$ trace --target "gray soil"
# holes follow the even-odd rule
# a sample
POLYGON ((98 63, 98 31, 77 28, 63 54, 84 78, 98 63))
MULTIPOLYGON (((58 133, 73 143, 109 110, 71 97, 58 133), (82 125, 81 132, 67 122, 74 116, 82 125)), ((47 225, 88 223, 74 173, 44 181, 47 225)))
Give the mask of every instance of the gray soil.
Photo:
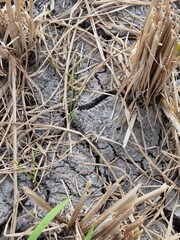
MULTIPOLYGON (((46 170, 42 169, 38 171, 35 183, 23 172, 18 174, 19 194, 22 199, 18 214, 16 232, 23 232, 44 216, 45 212, 23 194, 23 187, 27 186, 32 189, 36 188, 36 192, 52 206, 54 206, 67 197, 67 193, 72 196, 72 205, 75 207, 88 181, 92 180, 91 194, 81 214, 85 211, 102 196, 106 190, 106 186, 110 183, 114 183, 117 179, 122 178, 120 184, 122 189, 125 193, 138 183, 142 183, 142 191, 145 193, 153 190, 157 187, 165 182, 170 185, 173 183, 163 177, 159 172, 165 170, 168 164, 169 160, 167 156, 162 156, 161 162, 156 158, 165 147, 162 137, 162 126, 157 117, 157 114, 153 104, 149 107, 148 112, 140 101, 138 104, 138 112, 133 131, 126 148, 123 147, 123 143, 127 129, 127 123, 121 96, 117 97, 116 92, 104 93, 113 89, 110 79, 110 71, 105 68, 100 69, 94 75, 88 83, 85 89, 78 100, 71 124, 71 129, 79 132, 85 135, 93 144, 93 148, 84 138, 77 134, 71 132, 72 148, 70 153, 69 147, 61 143, 68 141, 68 135, 63 132, 61 127, 66 127, 65 113, 64 108, 62 103, 63 99, 60 93, 64 86, 63 80, 51 64, 47 64, 43 68, 42 74, 33 78, 37 86, 35 87, 28 83, 27 90, 31 91, 33 87, 34 97, 30 93, 27 101, 30 107, 40 105, 45 102, 43 107, 44 113, 39 115, 29 112, 28 116, 32 124, 40 124, 42 128, 38 127, 31 132, 28 136, 44 149, 44 155, 39 148, 35 149, 36 144, 33 145, 34 153, 37 149, 37 154, 36 161, 42 164, 39 166, 46 166, 46 170), (139 146, 145 147, 147 156, 157 165, 157 169, 153 169, 152 165, 143 155, 139 146), (49 124, 57 127, 49 130, 42 126, 49 124), (36 220, 32 213, 36 210, 39 213, 36 220), (110 164, 111 169, 108 169, 104 159, 110 164), (50 137, 46 138, 47 130, 50 137), (103 158, 99 155, 99 151, 102 154, 103 158)), ((12 212, 13 206, 13 182, 11 176, 5 176, 3 173, 0 178, 0 239, 9 239, 4 234, 5 225, 12 212)), ((153 225, 149 224, 151 217, 143 223, 150 230, 144 234, 141 239, 156 239, 152 232, 166 231, 167 227, 167 223, 157 220, 153 225)), ((55 6, 54 15, 58 14, 66 9, 70 9, 74 5, 75 1, 60 1, 55 1, 55 6)), ((163 204, 166 205, 165 212, 167 216, 171 215, 175 201, 176 190, 175 189, 163 204)), ((42 53, 38 53, 38 60, 30 65, 28 70, 29 74, 35 72, 42 63, 45 58, 42 53)), ((176 209, 174 215, 174 231, 180 231, 180 211, 176 209)), ((26 155, 26 136, 20 136, 19 141, 21 146, 20 151, 22 158, 26 155)), ((89 70, 81 74, 81 70, 88 66, 89 62, 85 62, 75 70, 79 73, 74 77, 81 79, 89 70)), ((35 14, 40 13, 47 1, 35 1, 35 14)), ((132 7, 128 10, 140 15, 146 15, 147 9, 143 7, 137 8, 132 7)), ((87 54, 92 50, 90 45, 79 42, 79 48, 83 45, 84 54, 87 54)), ((99 52, 95 52, 91 64, 95 64, 101 61, 99 52)), ((172 177, 168 177, 175 183, 176 187, 180 186, 177 173, 172 177)), ((123 74, 123 70, 117 68, 115 74, 123 74)), ((169 123, 168 120, 164 116, 164 123, 166 127, 169 123)), ((68 214, 69 209, 65 209, 65 215, 68 220, 68 214)), ((143 23, 137 20, 136 24, 140 27, 143 23)), ((5 149, 0 149, 1 156, 5 153, 5 149)), ((144 206, 139 206, 139 211, 143 212, 144 206)), ((58 239, 65 239, 61 233, 58 239)), ((127 20, 132 21, 136 21, 132 18, 127 20)), ((28 161, 33 157, 30 154, 28 161)), ((119 15, 126 15, 121 12, 119 15)), ((60 35, 62 30, 58 30, 60 35)), ((32 167, 32 162, 28 165, 32 167)), ((55 239, 52 234, 51 239, 55 239)))

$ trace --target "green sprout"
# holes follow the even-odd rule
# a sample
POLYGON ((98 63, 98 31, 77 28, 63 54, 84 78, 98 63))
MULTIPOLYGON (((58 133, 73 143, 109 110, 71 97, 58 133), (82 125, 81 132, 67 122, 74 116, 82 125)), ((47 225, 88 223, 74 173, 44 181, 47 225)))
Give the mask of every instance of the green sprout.
POLYGON ((20 166, 17 162, 15 163, 18 169, 28 177, 32 182, 32 183, 36 183, 37 177, 37 169, 36 171, 37 163, 38 148, 38 144, 37 146, 37 150, 36 148, 35 153, 33 150, 33 164, 32 162, 33 168, 33 173, 31 173, 27 172, 25 168, 20 166))
POLYGON ((41 221, 33 231, 30 236, 29 236, 27 240, 35 240, 39 237, 42 232, 48 225, 56 216, 67 204, 69 202, 70 198, 68 197, 51 210, 41 221))
POLYGON ((176 55, 180 55, 180 43, 178 43, 175 48, 176 55))
POLYGON ((91 240, 94 230, 94 225, 92 225, 84 239, 85 240, 91 240))
POLYGON ((33 182, 34 178, 33 174, 29 173, 24 169, 26 168, 21 167, 17 162, 15 163, 18 169, 23 173, 33 182))
POLYGON ((37 182, 36 181, 37 175, 37 169, 36 171, 37 162, 36 164, 38 150, 38 146, 37 144, 37 148, 34 153, 34 150, 33 153, 33 183, 37 182))
MULTIPOLYGON (((74 88, 75 80, 74 76, 75 70, 76 61, 77 60, 73 59, 72 66, 72 72, 70 77, 71 93, 71 99, 74 99, 75 93, 74 88)), ((72 100, 70 106, 69 119, 70 125, 73 119, 74 113, 76 106, 77 103, 75 99, 75 101, 72 100)))
POLYGON ((70 106, 69 116, 69 120, 68 118, 70 124, 71 124, 75 113, 75 110, 77 106, 78 101, 80 97, 83 86, 82 85, 78 92, 77 96, 75 96, 74 85, 75 87, 75 76, 74 78, 75 73, 76 59, 73 59, 72 64, 72 71, 70 77, 71 94, 71 98, 72 100, 70 106))

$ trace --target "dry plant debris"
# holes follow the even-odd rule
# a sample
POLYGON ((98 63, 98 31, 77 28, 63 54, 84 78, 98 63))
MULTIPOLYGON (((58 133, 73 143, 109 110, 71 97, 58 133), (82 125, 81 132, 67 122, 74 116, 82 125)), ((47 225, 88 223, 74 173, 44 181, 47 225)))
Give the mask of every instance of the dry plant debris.
POLYGON ((24 75, 23 81, 25 81, 25 76, 27 74, 28 50, 33 49, 34 41, 36 41, 36 33, 35 28, 32 17, 32 5, 33 1, 30 1, 29 6, 29 13, 25 10, 24 5, 25 1, 15 1, 15 4, 13 6, 10 0, 6 0, 6 8, 0 10, 0 31, 1 37, 0 54, 1 76, 8 76, 5 82, 0 84, 5 86, 1 90, 2 99, 1 104, 1 113, 3 116, 1 119, 2 133, 3 138, 1 140, 0 147, 2 148, 4 139, 6 139, 8 132, 11 132, 8 138, 9 143, 10 147, 9 152, 13 159, 12 166, 13 164, 14 196, 14 204, 11 225, 11 232, 14 233, 16 228, 16 221, 18 210, 18 206, 19 196, 18 192, 17 167, 19 161, 18 156, 18 140, 17 121, 18 123, 17 114, 17 105, 19 100, 19 96, 17 86, 23 84, 21 74, 24 75), (12 100, 8 103, 9 99, 6 98, 7 94, 11 96, 12 100), (4 64, 9 65, 5 71, 4 64), (27 64, 23 64, 24 60, 27 64), (9 119, 9 114, 11 116, 9 119))
MULTIPOLYGON (((86 234, 92 224, 94 226, 94 230, 92 239, 102 240, 105 239, 120 239, 133 240, 138 239, 141 235, 141 226, 143 222, 144 217, 139 215, 136 217, 134 216, 135 212, 135 208, 140 204, 153 198, 167 191, 169 187, 165 184, 158 189, 153 191, 138 198, 137 195, 138 195, 137 191, 141 188, 140 184, 135 187, 119 200, 115 201, 115 203, 100 215, 96 215, 98 211, 102 206, 106 204, 107 200, 112 196, 115 191, 119 186, 119 182, 114 183, 112 186, 109 186, 105 194, 100 199, 95 206, 92 206, 91 210, 85 215, 83 219, 79 222, 78 215, 83 206, 90 195, 89 187, 93 184, 89 182, 86 187, 69 221, 69 223, 65 224, 66 222, 61 216, 57 215, 56 217, 59 222, 64 224, 59 226, 60 229, 67 228, 73 228, 76 224, 82 233, 86 234)), ((48 211, 52 209, 47 202, 46 202, 40 197, 28 188, 26 186, 24 189, 26 195, 32 199, 37 205, 48 211)), ((33 229, 31 228, 26 231, 26 234, 31 233, 29 232, 33 229)))
MULTIPOLYGON (((70 8, 56 16, 50 15, 54 7, 54 1, 50 1, 50 10, 46 6, 41 14, 33 17, 33 0, 28 1, 27 7, 24 1, 15 0, 14 4, 9 0, 5 0, 5 6, 0 11, 0 67, 1 89, 0 116, 1 120, 0 135, 0 151, 1 183, 9 177, 13 180, 14 204, 9 218, 5 223, 3 234, 7 239, 21 239, 30 233, 39 219, 38 212, 31 211, 22 203, 28 199, 23 194, 19 179, 23 175, 32 180, 34 191, 25 187, 25 192, 34 203, 48 212, 53 207, 34 192, 39 191, 43 180, 53 167, 72 155, 75 147, 80 143, 86 142, 89 146, 89 155, 93 158, 93 151, 101 160, 99 166, 107 169, 114 180, 114 185, 102 179, 106 190, 104 194, 96 199, 97 204, 91 206, 90 210, 84 211, 83 207, 91 196, 88 183, 75 208, 65 220, 65 215, 57 216, 58 220, 66 223, 54 223, 44 232, 46 239, 55 239, 63 233, 71 239, 82 239, 92 224, 96 224, 93 239, 141 239, 142 234, 146 233, 149 239, 179 239, 179 234, 174 227, 173 217, 178 207, 176 202, 169 218, 164 213, 166 199, 172 190, 177 191, 177 200, 179 196, 178 182, 180 150, 179 143, 179 126, 180 108, 178 74, 174 69, 179 64, 179 53, 174 52, 178 41, 179 27, 171 12, 169 1, 116 1, 111 0, 103 1, 86 1, 79 0, 70 8), (79 99, 90 92, 90 99, 97 95, 102 94, 104 99, 108 96, 112 96, 116 89, 119 94, 124 94, 120 97, 126 118, 125 122, 129 127, 122 144, 103 135, 103 131, 98 135, 93 135, 73 128, 72 124, 79 99), (151 105, 151 100, 160 96, 160 104, 157 104, 157 117, 162 124, 162 145, 156 158, 152 159, 147 153, 146 144, 140 145, 133 131, 137 118, 141 121, 137 101, 140 96, 144 97, 146 105, 151 105), (123 177, 119 180, 114 171, 113 166, 97 147, 96 142, 100 139, 123 148, 131 162, 142 173, 136 181, 132 180, 125 171, 123 177), (41 76, 49 66, 53 67, 61 80, 46 99, 45 94, 38 84, 37 76, 41 76), (151 2, 150 8, 141 33, 141 26, 121 16, 121 22, 118 14, 124 11, 131 17, 135 17, 143 24, 144 18, 130 12, 129 7, 138 5, 149 7, 151 2), (129 155, 126 148, 131 140, 132 135, 134 147, 140 152, 150 167, 147 174, 129 155), (107 84, 104 88, 91 90, 88 86, 97 72, 104 67, 109 73, 107 84), (26 213, 33 217, 33 224, 23 232, 18 232, 17 225, 20 205, 26 213), (165 221, 167 227, 166 231, 158 233, 154 231, 149 227, 159 221, 165 221), (151 187, 151 180, 155 182, 156 190, 145 193, 143 187, 137 184, 142 181, 146 178, 147 189, 151 187), (34 71, 30 71, 33 53, 36 61, 44 59, 34 71), (52 115, 56 113, 61 114, 62 118, 56 122, 46 119, 48 114, 52 115), (121 185, 127 178, 130 185, 126 195, 121 185), (128 107, 127 99, 128 93, 132 97, 135 108, 128 107), (163 122, 161 108, 170 120, 172 125, 163 122), (46 160, 49 153, 54 154, 50 162, 46 160), (132 48, 131 43, 138 37, 137 41, 132 48), (157 174, 160 180, 155 179, 157 174), (54 155, 58 152, 58 158, 54 155)), ((64 186, 64 193, 68 195, 68 190, 64 186)), ((142 126, 142 135, 145 143, 145 137, 142 126)), ((98 163, 89 163, 98 167, 98 163)))
POLYGON ((179 58, 179 54, 175 50, 178 43, 178 36, 179 26, 178 21, 173 19, 173 15, 170 9, 169 1, 152 1, 151 6, 147 15, 142 32, 133 48, 132 53, 130 57, 130 77, 134 77, 131 82, 130 88, 134 97, 135 98, 143 94, 145 98, 146 103, 149 104, 152 98, 159 96, 161 92, 162 93, 169 81, 170 76, 173 70, 177 67, 179 58))
POLYGON ((176 135, 180 135, 179 110, 179 90, 175 79, 170 80, 170 76, 172 76, 174 69, 176 69, 180 61, 180 56, 177 50, 178 42, 179 24, 178 19, 175 18, 170 8, 170 4, 169 0, 165 1, 152 1, 142 32, 133 48, 130 58, 130 80, 128 84, 126 95, 130 90, 134 100, 143 95, 146 105, 150 104, 151 100, 156 98, 161 95, 161 106, 164 112, 170 120, 175 128, 176 132, 176 135))

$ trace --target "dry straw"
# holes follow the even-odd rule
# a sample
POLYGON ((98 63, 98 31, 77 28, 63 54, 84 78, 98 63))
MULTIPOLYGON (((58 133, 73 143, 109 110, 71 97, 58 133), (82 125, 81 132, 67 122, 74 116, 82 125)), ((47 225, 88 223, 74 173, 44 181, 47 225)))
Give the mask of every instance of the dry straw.
MULTIPOLYGON (((11 150, 12 150, 13 166, 14 201, 13 211, 11 225, 11 234, 15 233, 18 210, 19 199, 18 186, 17 171, 18 157, 18 145, 17 141, 18 137, 17 132, 17 109, 18 95, 17 86, 21 85, 21 81, 20 77, 21 73, 21 69, 24 72, 27 69, 23 70, 22 67, 23 61, 28 61, 27 57, 29 49, 33 48, 33 37, 35 41, 35 29, 33 26, 32 18, 29 14, 25 9, 25 1, 21 1, 15 0, 13 5, 10 0, 5 0, 5 8, 0 9, 0 76, 8 76, 7 84, 7 88, 2 93, 3 97, 2 99, 5 103, 7 98, 3 99, 5 94, 11 94, 11 102, 12 104, 7 115, 5 113, 4 120, 10 114, 11 116, 7 126, 7 131, 3 138, 5 138, 9 129, 11 132, 9 140, 12 145, 11 150)), ((33 1, 31 0, 30 3, 31 8, 33 1)), ((2 146, 3 139, 0 144, 2 146)), ((31 13, 32 10, 28 9, 31 13)))
MULTIPOLYGON (((171 134, 175 140, 177 153, 180 154, 178 136, 180 136, 180 103, 179 92, 180 90, 178 85, 177 76, 175 76, 175 70, 180 62, 180 56, 178 48, 179 19, 177 19, 171 10, 170 0, 165 0, 161 1, 153 0, 146 18, 143 29, 135 44, 132 47, 132 52, 129 59, 130 61, 130 71, 128 75, 128 80, 125 81, 126 89, 125 97, 130 96, 133 102, 130 108, 130 117, 126 119, 129 123, 129 127, 124 142, 124 147, 126 146, 136 118, 136 113, 133 112, 135 102, 140 98, 142 99, 147 107, 153 100, 155 104, 159 103, 158 109, 161 108, 172 124, 172 129, 171 134)), ((162 115, 158 113, 159 116, 162 115)))
POLYGON ((173 20, 173 15, 170 9, 170 1, 168 0, 159 1, 153 0, 148 13, 146 19, 142 32, 138 38, 137 42, 133 47, 132 53, 130 57, 130 81, 129 83, 132 96, 136 98, 143 95, 145 99, 147 106, 152 99, 160 95, 164 90, 169 81, 170 76, 175 67, 177 66, 179 58, 175 52, 176 47, 178 39, 178 24, 174 18, 173 20))
MULTIPOLYGON (((138 185, 131 190, 125 195, 118 200, 114 201, 114 204, 108 208, 100 215, 98 215, 98 211, 102 206, 106 204, 109 198, 113 196, 116 189, 120 187, 119 184, 120 178, 119 181, 110 186, 104 196, 101 197, 97 204, 93 205, 90 211, 86 213, 86 214, 82 220, 79 220, 79 213, 81 212, 84 205, 90 196, 90 193, 87 194, 89 188, 91 184, 89 181, 74 211, 68 224, 68 229, 74 227, 79 222, 81 230, 85 235, 92 225, 94 226, 94 230, 92 239, 97 240, 112 239, 133 240, 140 239, 142 232, 142 227, 144 216, 136 213, 136 207, 141 204, 145 203, 153 199, 154 199, 161 194, 166 192, 169 187, 165 184, 157 188, 157 189, 138 198, 139 193, 138 193, 141 188, 141 184, 138 185)), ((47 211, 52 210, 51 206, 40 197, 27 187, 24 190, 25 194, 40 207, 47 211)), ((56 218, 61 223, 65 222, 63 218, 59 215, 57 215, 56 218)), ((60 224, 59 228, 67 227, 65 224, 60 224)))
MULTIPOLYGON (((125 67, 129 64, 125 49, 128 47, 115 31, 129 32, 135 36, 139 36, 139 29, 132 24, 120 23, 111 17, 111 13, 125 9, 130 5, 149 5, 149 1, 114 1, 108 0, 86 1, 78 0, 74 6, 58 17, 54 17, 39 21, 38 16, 33 20, 33 1, 29 0, 29 8, 25 8, 25 1, 15 0, 13 5, 10 0, 5 0, 6 8, 0 10, 0 74, 5 80, 1 87, 0 95, 2 100, 1 131, 0 148, 6 146, 7 150, 3 153, 1 173, 5 175, 9 174, 14 179, 14 201, 13 212, 5 227, 4 235, 8 238, 21 237, 28 234, 32 230, 32 226, 23 233, 16 233, 18 206, 22 199, 19 197, 18 182, 18 175, 20 171, 18 164, 27 172, 39 171, 43 177, 43 173, 51 168, 56 162, 55 158, 48 167, 44 161, 44 157, 48 151, 52 152, 62 146, 70 147, 59 156, 61 161, 71 154, 73 146, 83 141, 87 142, 91 149, 100 157, 102 164, 114 178, 116 182, 108 186, 106 192, 85 214, 82 209, 90 194, 90 183, 88 183, 85 190, 66 224, 63 216, 57 215, 58 224, 44 231, 52 231, 66 227, 70 229, 75 227, 74 231, 79 231, 82 238, 93 223, 95 227, 93 239, 128 239, 140 239, 143 220, 157 211, 157 218, 161 214, 162 204, 157 197, 168 190, 167 185, 157 186, 156 190, 138 197, 142 188, 139 184, 135 189, 131 181, 132 189, 125 195, 118 192, 123 192, 111 165, 95 145, 93 141, 96 136, 89 136, 70 128, 68 106, 68 93, 71 86, 68 73, 72 71, 72 61, 77 58, 75 68, 85 62, 89 63, 87 67, 77 70, 76 74, 85 75, 79 80, 74 80, 80 95, 86 88, 87 84, 102 67, 106 67, 111 75, 110 79, 113 87, 117 87, 120 82, 118 75, 122 68, 128 75, 128 79, 122 86, 126 86, 126 97, 129 93, 135 102, 142 95, 147 105, 158 96, 160 96, 160 106, 173 124, 172 130, 178 154, 169 152, 162 153, 170 158, 169 168, 178 168, 174 158, 178 163, 180 154, 179 141, 179 91, 173 70, 178 65, 179 57, 175 50, 177 42, 178 23, 174 20, 168 0, 160 1, 153 0, 142 32, 133 48, 134 49, 130 58, 129 70, 125 67), (58 73, 60 79, 64 79, 64 88, 59 91, 61 102, 48 108, 44 108, 49 99, 45 102, 40 91, 31 78, 40 73, 47 62, 53 65, 58 73), (27 69, 29 51, 35 49, 38 38, 41 34, 44 41, 44 53, 46 57, 37 72, 28 75, 27 69), (49 111, 53 113, 64 106, 67 123, 66 128, 51 124, 40 124, 35 121, 49 111), (32 88, 38 90, 41 96, 42 106, 26 106, 25 99, 25 81, 26 79, 34 95, 32 88), (38 149, 43 152, 42 165, 32 169, 31 159, 32 147, 37 146, 41 141, 42 147, 38 149), (108 42, 103 41, 98 32, 100 26, 113 40, 108 42), (52 32, 50 26, 57 24, 64 32, 60 37, 52 32), (99 53, 102 61, 91 63, 97 51, 99 53), (92 50, 87 54, 83 55, 83 47, 86 43, 92 50), (111 201, 111 206, 100 214, 98 210, 111 201), (86 21, 91 24, 85 30, 80 25, 86 21), (140 212, 136 209, 139 204, 144 204, 144 210, 140 212), (76 143, 71 140, 71 135, 76 135, 79 139, 76 143), (18 145, 21 139, 27 146, 22 149, 18 145), (42 136, 38 136, 34 133, 41 130, 45 132, 42 136), (49 38, 52 40, 52 50, 48 44, 49 38), (79 42, 83 42, 82 49, 78 48, 79 42), (43 28, 43 22, 47 22, 47 28, 43 28), (87 9, 88 13, 84 13, 82 9, 87 9), (22 121, 22 111, 25 116, 22 121), (43 144, 48 142, 45 149, 43 144), (21 98, 22 104, 18 103, 21 98), (41 31, 37 30, 38 25, 41 31), (58 135, 54 134, 58 130, 58 135)), ((25 194, 36 204, 48 212, 52 207, 30 189, 25 188, 25 194)), ((126 116, 129 126, 122 148, 127 146, 137 115, 126 108, 126 116)), ((154 169, 161 171, 153 160, 147 157, 139 145, 142 154, 154 169)), ((173 184, 170 176, 168 167, 162 175, 167 182, 173 184)), ((99 139, 110 141, 114 144, 121 144, 99 135, 99 139)), ((133 164, 146 176, 147 173, 143 170, 132 160, 133 164)), ((54 5, 54 1, 51 1, 51 9, 54 5)), ((26 98, 31 95, 28 91, 26 98)), ((103 92, 94 91, 99 94, 103 92)), ((40 179, 38 186, 42 183, 40 179)))

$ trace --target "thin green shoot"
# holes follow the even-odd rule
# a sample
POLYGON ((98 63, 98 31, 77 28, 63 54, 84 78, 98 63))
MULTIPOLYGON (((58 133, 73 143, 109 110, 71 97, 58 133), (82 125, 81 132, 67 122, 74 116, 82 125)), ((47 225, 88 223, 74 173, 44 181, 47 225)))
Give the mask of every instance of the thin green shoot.
POLYGON ((39 237, 42 232, 55 217, 67 204, 69 202, 70 198, 68 197, 51 210, 41 221, 34 230, 28 238, 28 240, 35 240, 39 237))
POLYGON ((21 167, 16 161, 16 165, 19 170, 23 173, 33 182, 34 180, 34 175, 30 173, 29 173, 24 169, 26 168, 21 167))
POLYGON ((36 170, 37 162, 38 149, 38 145, 37 144, 37 148, 34 153, 34 150, 33 153, 33 183, 36 183, 37 173, 39 171, 36 170))
MULTIPOLYGON (((76 59, 73 58, 72 63, 72 70, 70 78, 71 94, 71 99, 75 99, 74 98, 75 93, 74 90, 75 79, 74 77, 75 73, 76 59)), ((70 125, 72 121, 73 120, 74 112, 76 105, 76 101, 74 101, 72 100, 70 106, 69 119, 70 125)))
POLYGON ((36 167, 37 165, 36 159, 37 160, 38 147, 37 145, 37 150, 36 148, 35 153, 33 150, 33 173, 29 173, 24 169, 26 168, 21 167, 16 161, 16 165, 20 171, 26 175, 33 183, 36 183, 37 175, 36 167))
MULTIPOLYGON (((71 93, 71 98, 72 100, 70 104, 69 118, 68 119, 70 124, 71 124, 75 113, 75 109, 77 105, 77 103, 81 94, 81 89, 82 91, 83 85, 80 89, 77 96, 76 97, 75 99, 75 95, 74 87, 75 83, 75 72, 76 60, 77 59, 73 58, 72 63, 72 69, 71 74, 68 74, 68 78, 70 79, 71 93)), ((52 66, 53 67, 59 71, 60 71, 60 73, 64 74, 64 70, 51 60, 49 60, 49 62, 52 66)))
POLYGON ((75 86, 75 76, 74 78, 75 73, 76 59, 73 59, 72 64, 72 70, 70 78, 71 93, 71 97, 72 101, 71 100, 69 115, 69 119, 68 119, 70 124, 71 124, 75 113, 75 110, 77 106, 78 101, 81 95, 83 87, 83 84, 81 87, 78 92, 77 96, 75 98, 74 84, 75 86))
POLYGON ((48 61, 51 66, 57 70, 55 71, 58 71, 62 74, 64 74, 64 69, 57 64, 51 59, 48 59, 48 61))
POLYGON ((179 55, 180 52, 180 44, 179 42, 176 46, 176 50, 179 55))
POLYGON ((96 226, 92 225, 89 230, 87 234, 84 239, 85 240, 91 240, 94 230, 94 227, 96 226))

